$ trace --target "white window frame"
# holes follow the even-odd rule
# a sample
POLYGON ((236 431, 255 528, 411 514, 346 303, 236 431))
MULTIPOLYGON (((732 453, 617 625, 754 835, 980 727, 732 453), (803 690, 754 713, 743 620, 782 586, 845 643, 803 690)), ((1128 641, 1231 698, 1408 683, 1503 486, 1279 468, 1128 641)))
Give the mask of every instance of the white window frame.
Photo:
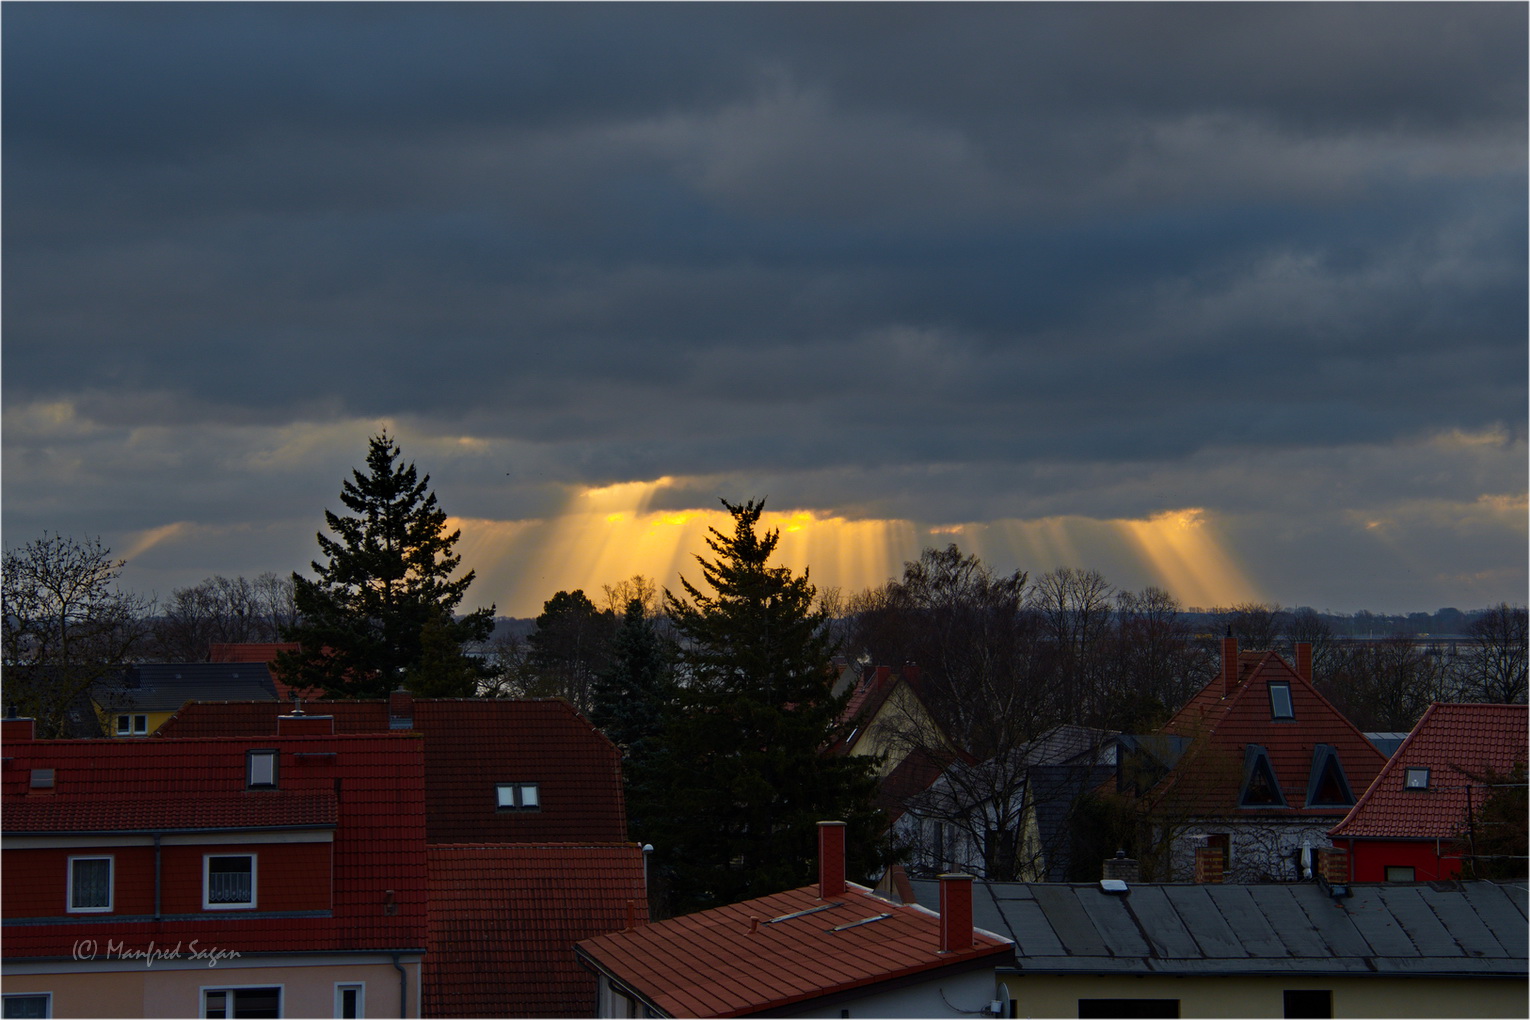
POLYGON ((148 715, 140 713, 125 713, 117 715, 116 722, 116 732, 118 736, 142 736, 147 735, 147 727, 148 715))
MULTIPOLYGON (((52 992, 27 992, 23 993, 8 993, 3 995, 3 1000, 24 999, 44 999, 43 1018, 49 1018, 53 1017, 52 1004, 52 992)), ((3 1002, 0 1002, 0 1010, 3 1010, 3 1002)))
POLYGON ((1426 767, 1406 767, 1404 771, 1404 790, 1426 790, 1430 788, 1430 769, 1426 767), (1418 783, 1414 782, 1414 777, 1421 774, 1422 782, 1418 783))
POLYGON ((1272 720, 1294 720, 1295 716, 1290 683, 1282 681, 1268 683, 1268 686, 1272 720), (1278 705, 1276 699, 1277 689, 1283 697, 1283 705, 1278 705))
MULTIPOLYGON (((286 1005, 285 986, 281 984, 261 983, 263 984, 202 986, 199 990, 199 1017, 205 1018, 209 1017, 208 1006, 208 994, 221 993, 230 994, 239 991, 253 989, 269 989, 274 988, 277 992, 277 1014, 280 1018, 286 1015, 286 1005)), ((225 999, 224 1017, 229 1018, 228 1000, 225 999)))
POLYGON ((208 853, 203 855, 202 884, 202 906, 204 910, 256 910, 257 898, 258 859, 255 853, 224 853, 208 853), (240 858, 248 858, 250 865, 250 898, 248 902, 228 903, 214 903, 210 901, 210 861, 214 858, 240 858))
POLYGON ((365 1017, 365 983, 357 982, 349 982, 347 983, 336 983, 334 987, 335 996, 334 1007, 334 1017, 343 1019, 346 1015, 343 1006, 343 999, 345 992, 353 990, 356 994, 356 1004, 354 1016, 358 1018, 365 1017))
POLYGON ((535 812, 541 810, 540 791, 539 784, 531 782, 496 783, 496 810, 504 812, 535 812), (530 797, 525 796, 530 790, 530 797))
POLYGON ((69 855, 67 859, 66 908, 68 913, 110 913, 114 908, 115 878, 115 860, 114 855, 107 854, 69 855), (104 860, 108 862, 107 901, 106 906, 93 906, 83 907, 75 905, 74 889, 75 885, 75 862, 104 860))
POLYGON ((278 787, 278 751, 274 749, 252 749, 247 752, 247 789, 274 789, 278 787), (257 773, 257 762, 263 763, 257 773), (265 778, 268 765, 269 779, 265 778))

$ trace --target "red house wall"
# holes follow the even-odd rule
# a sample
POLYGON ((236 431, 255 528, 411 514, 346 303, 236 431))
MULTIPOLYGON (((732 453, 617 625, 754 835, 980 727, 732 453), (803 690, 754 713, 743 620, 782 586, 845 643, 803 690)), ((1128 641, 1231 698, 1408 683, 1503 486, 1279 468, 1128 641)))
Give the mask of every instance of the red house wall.
POLYGON ((166 846, 163 850, 162 874, 163 878, 162 909, 166 914, 203 913, 203 857, 209 854, 254 854, 256 858, 256 911, 326 910, 331 908, 331 843, 287 843, 231 844, 166 846))
POLYGON ((4 859, 6 879, 4 914, 7 918, 34 917, 61 917, 68 914, 68 859, 77 856, 110 856, 114 858, 113 910, 97 916, 152 914, 153 908, 153 849, 145 846, 119 846, 115 847, 52 848, 7 850, 4 859))
POLYGON ((1340 840, 1335 845, 1349 844, 1351 867, 1351 880, 1355 882, 1385 882, 1387 867, 1413 867, 1415 881, 1434 881, 1452 879, 1459 876, 1461 868, 1459 857, 1450 856, 1452 849, 1447 843, 1439 847, 1444 856, 1437 855, 1436 844, 1432 841, 1408 840, 1340 840))

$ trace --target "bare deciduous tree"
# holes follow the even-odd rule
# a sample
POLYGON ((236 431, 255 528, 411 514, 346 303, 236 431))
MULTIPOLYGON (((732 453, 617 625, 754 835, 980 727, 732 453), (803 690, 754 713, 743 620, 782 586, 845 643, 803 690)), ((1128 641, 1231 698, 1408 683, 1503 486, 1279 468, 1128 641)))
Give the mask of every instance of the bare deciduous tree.
POLYGON ((78 540, 62 535, 45 533, 42 537, 4 555, 2 604, 5 697, 8 703, 36 719, 39 737, 68 736, 71 713, 84 710, 90 698, 109 708, 119 669, 144 636, 146 602, 117 588, 123 561, 114 559, 99 539, 78 540))

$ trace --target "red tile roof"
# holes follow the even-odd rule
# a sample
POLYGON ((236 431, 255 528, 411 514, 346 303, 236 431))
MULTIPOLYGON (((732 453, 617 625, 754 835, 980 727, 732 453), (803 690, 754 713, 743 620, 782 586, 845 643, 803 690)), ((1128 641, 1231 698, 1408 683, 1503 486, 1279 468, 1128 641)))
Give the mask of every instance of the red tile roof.
POLYGON ((1188 755, 1154 794, 1156 799, 1173 795, 1180 807, 1197 814, 1248 814, 1298 816, 1337 816, 1347 808, 1305 807, 1316 745, 1327 744, 1335 749, 1352 794, 1357 795, 1371 783, 1387 759, 1349 720, 1276 652, 1242 652, 1237 655, 1238 680, 1229 695, 1220 676, 1197 694, 1159 731, 1199 741, 1212 754, 1197 761, 1188 755), (1250 744, 1264 747, 1288 808, 1239 809, 1238 799, 1242 785, 1245 750, 1250 744), (1269 684, 1288 684, 1294 717, 1283 720, 1272 719, 1269 684))
MULTIPOLYGON (((236 845, 249 827, 333 829, 331 909, 321 916, 264 916, 259 912, 129 920, 111 915, 88 915, 71 923, 7 925, 5 943, 6 957, 67 957, 88 921, 90 938, 142 945, 190 940, 240 953, 424 949, 426 936, 423 750, 418 734, 383 734, 133 741, 100 740, 6 741, 3 777, 4 828, 7 834, 203 829, 236 845), (268 748, 278 750, 278 791, 245 791, 247 749, 268 748), (32 769, 54 769, 54 788, 47 794, 29 789, 32 769), (393 912, 383 909, 388 890, 393 892, 393 912)), ((27 880, 24 861, 6 869, 6 886, 27 880)))
POLYGON ((1504 773, 1527 760, 1527 744, 1530 740, 1530 715, 1525 704, 1434 704, 1430 707, 1346 817, 1328 833, 1335 838, 1440 839, 1455 837, 1463 829, 1468 811, 1468 787, 1476 785, 1472 801, 1480 807, 1485 789, 1471 780, 1471 774, 1504 773), (1408 768, 1429 768, 1429 789, 1409 790, 1403 786, 1408 768))
POLYGON ((422 983, 424 1016, 574 1017, 594 1015, 596 976, 577 962, 573 947, 577 941, 626 928, 631 908, 640 922, 647 919, 643 855, 637 844, 566 844, 535 846, 494 844, 448 844, 429 847, 429 946, 422 983))
MULTIPOLYGON (((627 840, 619 749, 563 700, 412 699, 411 727, 424 735, 428 839, 433 842, 609 843, 627 840), (537 783, 542 809, 532 812, 497 812, 495 789, 497 783, 537 783)), ((187 705, 158 730, 160 736, 275 733, 277 716, 292 709, 275 703, 204 703, 187 705)), ((386 732, 391 726, 389 704, 382 701, 306 702, 305 711, 333 715, 338 732, 386 732)))
POLYGON ((779 1008, 836 993, 989 958, 1008 957, 1014 949, 1008 941, 978 931, 972 949, 940 954, 939 917, 915 905, 896 904, 850 884, 846 893, 821 900, 815 885, 688 915, 581 942, 579 952, 669 1014, 676 1017, 737 1016, 779 1008), (867 924, 848 925, 881 916, 867 924), (804 910, 815 912, 787 918, 804 910))

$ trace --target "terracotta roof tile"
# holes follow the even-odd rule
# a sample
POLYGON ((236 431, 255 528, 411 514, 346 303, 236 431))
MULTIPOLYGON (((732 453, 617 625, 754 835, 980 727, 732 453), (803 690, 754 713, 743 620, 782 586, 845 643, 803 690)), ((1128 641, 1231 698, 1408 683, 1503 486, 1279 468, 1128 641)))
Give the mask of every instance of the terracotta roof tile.
POLYGON ((1189 767, 1176 768, 1154 796, 1176 796, 1182 808, 1199 814, 1218 815, 1248 813, 1238 807, 1245 749, 1254 744, 1265 749, 1288 808, 1257 808, 1261 815, 1337 817, 1347 808, 1305 807, 1317 744, 1334 747, 1352 794, 1366 789, 1387 759, 1364 735, 1276 652, 1239 652, 1238 659, 1239 680, 1230 695, 1224 696, 1222 679, 1217 678, 1195 695, 1159 732, 1199 740, 1216 758, 1182 759, 1189 767), (1282 682, 1289 686, 1294 717, 1282 720, 1272 718, 1269 684, 1282 682))
POLYGON ((593 1015, 597 983, 593 974, 578 963, 572 948, 577 941, 626 927, 629 901, 637 902, 640 920, 647 920, 643 854, 636 844, 560 844, 556 845, 444 844, 429 848, 429 947, 422 984, 424 1016, 506 1016, 565 1017, 593 1015))
POLYGON ((688 915, 581 942, 579 951, 672 1016, 733 1016, 761 1011, 990 956, 1007 956, 1014 948, 1005 940, 977 932, 973 949, 943 955, 939 951, 939 918, 916 906, 895 904, 852 884, 844 895, 820 900, 815 885, 688 915), (882 919, 848 928, 843 925, 886 914, 882 919), (786 915, 826 906, 830 908, 788 919, 786 915))
POLYGON ((1506 771, 1527 760, 1527 744, 1530 740, 1530 717, 1524 704, 1434 704, 1430 707, 1345 818, 1328 833, 1337 838, 1441 839, 1453 837, 1462 830, 1468 811, 1468 787, 1476 786, 1476 803, 1480 805, 1483 788, 1471 780, 1470 775, 1506 771), (1409 790, 1403 786, 1408 768, 1429 768, 1429 789, 1409 790))
MULTIPOLYGON (((425 737, 425 775, 430 842, 620 842, 627 838, 619 752, 609 740, 563 700, 413 699, 410 726, 425 737), (495 787, 500 783, 537 783, 541 810, 521 812, 497 811, 495 787)), ((161 727, 157 736, 260 734, 275 733, 277 716, 292 709, 275 703, 189 704, 161 727)), ((305 710, 333 715, 337 732, 386 732, 390 727, 389 704, 382 701, 307 702, 305 710)))

